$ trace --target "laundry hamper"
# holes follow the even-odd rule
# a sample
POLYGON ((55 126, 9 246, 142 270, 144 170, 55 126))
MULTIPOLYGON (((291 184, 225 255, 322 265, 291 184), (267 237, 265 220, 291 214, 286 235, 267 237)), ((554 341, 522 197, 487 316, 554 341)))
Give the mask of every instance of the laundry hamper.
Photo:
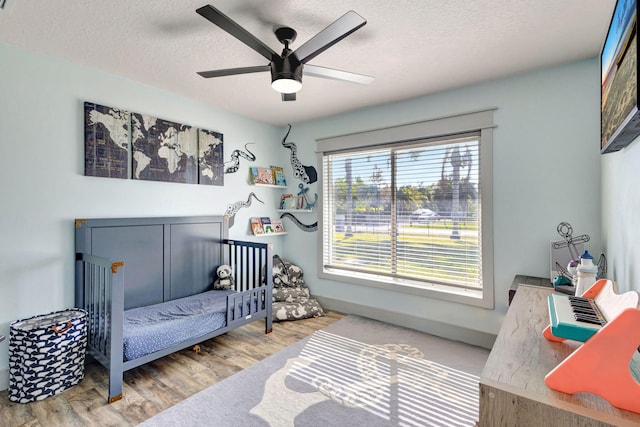
POLYGON ((84 375, 84 366, 87 341, 87 311, 75 308, 15 321, 10 324, 9 349, 9 388, 8 396, 11 401, 25 403, 44 399, 64 391, 80 382, 84 375))

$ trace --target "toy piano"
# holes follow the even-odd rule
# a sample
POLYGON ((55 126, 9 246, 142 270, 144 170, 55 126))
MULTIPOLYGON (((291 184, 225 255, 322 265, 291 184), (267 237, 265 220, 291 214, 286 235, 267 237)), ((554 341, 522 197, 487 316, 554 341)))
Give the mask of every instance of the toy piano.
POLYGON ((564 294, 553 294, 548 297, 548 302, 551 334, 555 337, 570 339, 583 342, 587 341, 607 323, 617 317, 624 310, 628 308, 637 308, 639 297, 638 293, 634 291, 627 292, 619 295, 614 292, 613 283, 609 280, 602 280, 597 287, 593 285, 583 296, 572 296, 564 294))
POLYGON ((640 384, 631 373, 630 363, 640 344, 640 310, 638 306, 639 294, 634 291, 618 294, 614 293, 613 284, 610 280, 602 279, 597 281, 582 295, 575 299, 553 295, 549 297, 549 308, 550 324, 543 332, 543 336, 550 341, 559 342, 569 339, 585 342, 555 368, 545 376, 545 383, 552 389, 569 394, 580 392, 591 392, 605 399, 613 406, 640 414, 640 384))

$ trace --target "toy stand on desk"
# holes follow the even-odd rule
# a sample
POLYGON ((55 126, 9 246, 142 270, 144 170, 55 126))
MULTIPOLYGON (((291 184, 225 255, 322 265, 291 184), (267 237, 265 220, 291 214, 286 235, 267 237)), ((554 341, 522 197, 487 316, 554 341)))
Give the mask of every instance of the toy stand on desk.
MULTIPOLYGON (((640 345, 640 310, 636 308, 628 308, 608 323, 549 373, 545 376, 545 383, 552 389, 569 394, 580 392, 591 392, 605 399, 612 405, 618 408, 634 412, 640 413, 640 385, 631 374, 630 367, 631 360, 640 345)), ((587 294, 597 294, 605 281, 597 281, 583 296, 592 297, 587 294)), ((553 336, 550 332, 550 327, 547 327, 543 334, 549 340, 548 334, 552 337, 551 341, 563 341, 564 339, 553 336)))

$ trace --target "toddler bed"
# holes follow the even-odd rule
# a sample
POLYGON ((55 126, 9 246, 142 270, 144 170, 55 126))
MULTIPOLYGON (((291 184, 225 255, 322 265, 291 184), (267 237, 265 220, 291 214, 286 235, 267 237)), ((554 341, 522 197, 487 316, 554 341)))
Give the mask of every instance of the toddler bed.
POLYGON ((108 399, 110 403, 121 398, 123 372, 174 352, 191 346, 253 321, 265 319, 265 334, 272 331, 272 264, 271 245, 227 239, 228 224, 226 216, 201 217, 96 219, 76 220, 76 306, 88 311, 88 353, 109 371, 109 388, 108 399), (234 279, 232 289, 213 290, 217 266, 230 265, 234 279))

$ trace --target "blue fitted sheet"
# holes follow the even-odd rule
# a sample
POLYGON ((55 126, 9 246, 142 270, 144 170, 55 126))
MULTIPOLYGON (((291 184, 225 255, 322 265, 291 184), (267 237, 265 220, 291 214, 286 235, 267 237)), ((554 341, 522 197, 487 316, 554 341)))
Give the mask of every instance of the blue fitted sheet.
POLYGON ((148 306, 130 309, 124 312, 123 335, 123 353, 125 361, 132 360, 206 334, 226 326, 227 296, 236 292, 231 290, 214 290, 191 296, 148 306))

